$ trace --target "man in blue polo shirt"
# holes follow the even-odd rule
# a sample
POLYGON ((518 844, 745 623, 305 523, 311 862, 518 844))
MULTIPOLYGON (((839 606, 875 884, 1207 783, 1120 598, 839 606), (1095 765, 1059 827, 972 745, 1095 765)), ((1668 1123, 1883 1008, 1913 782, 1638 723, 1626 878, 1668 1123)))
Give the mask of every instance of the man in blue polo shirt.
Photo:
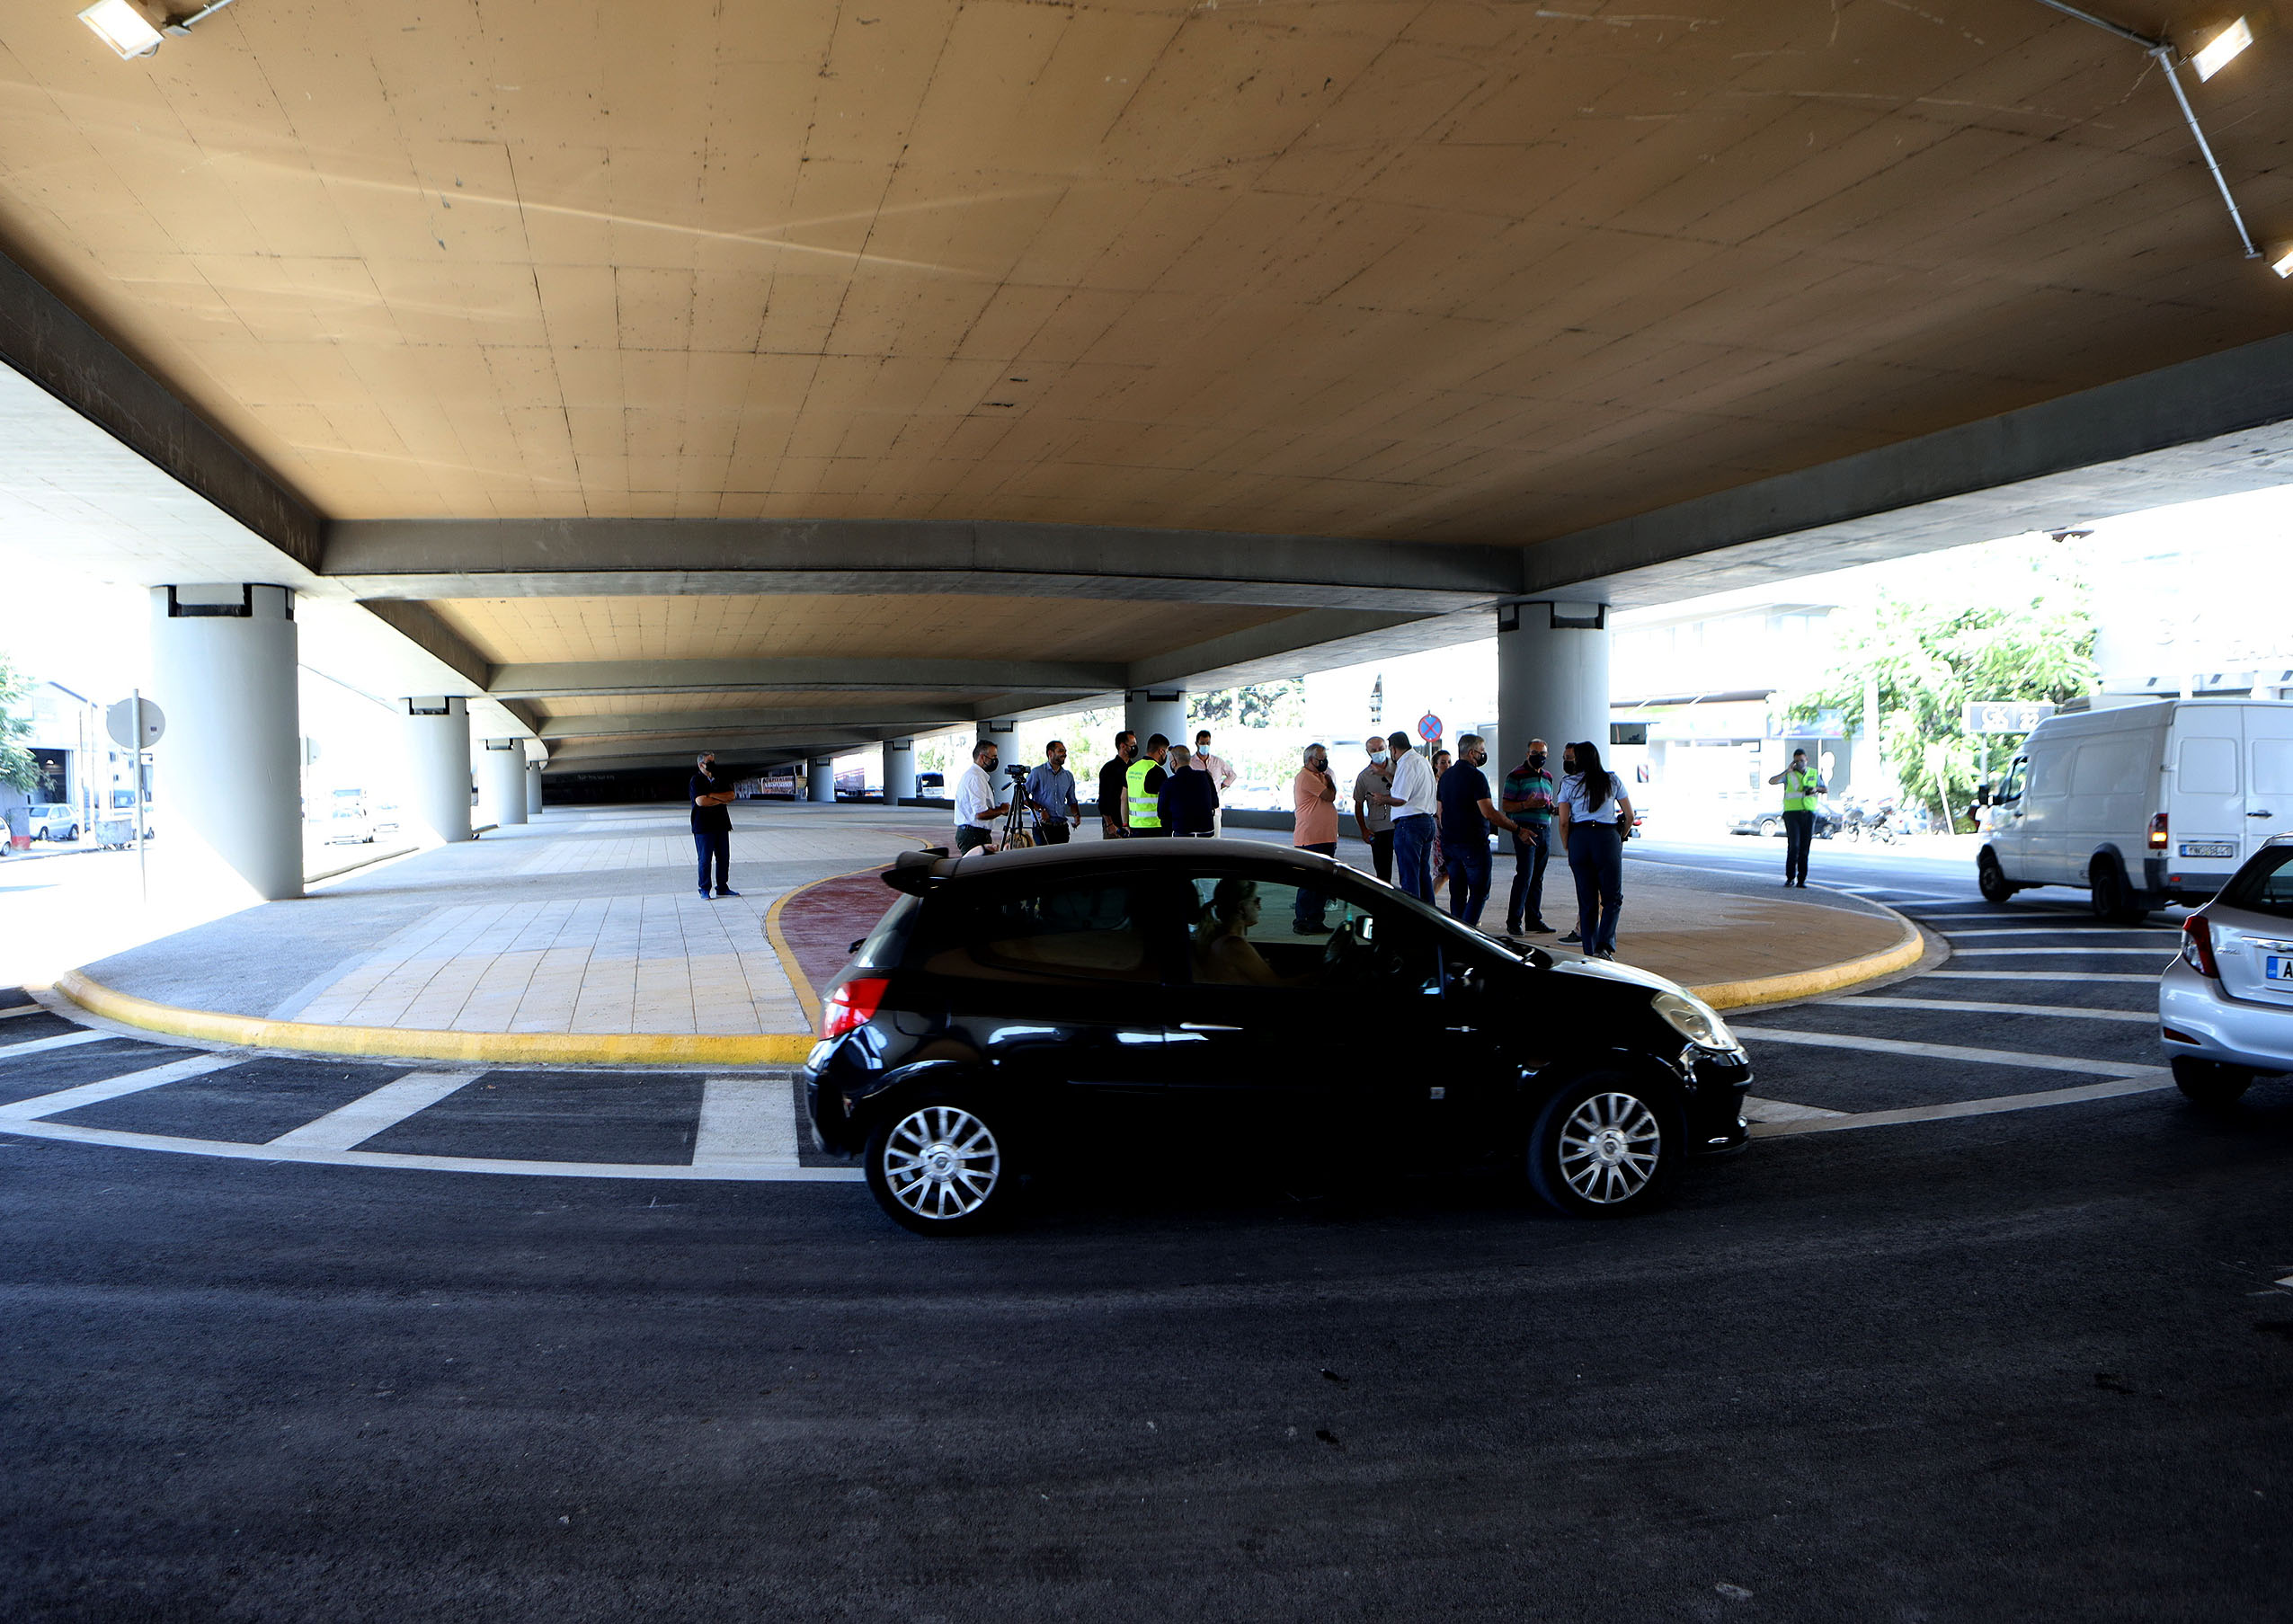
POLYGON ((1494 804, 1490 786, 1481 768, 1488 756, 1480 736, 1470 733, 1459 738, 1457 760, 1442 776, 1437 789, 1441 844, 1449 878, 1449 910, 1453 918, 1477 928, 1489 891, 1491 865, 1489 839, 1491 824, 1518 833, 1519 825, 1494 804))

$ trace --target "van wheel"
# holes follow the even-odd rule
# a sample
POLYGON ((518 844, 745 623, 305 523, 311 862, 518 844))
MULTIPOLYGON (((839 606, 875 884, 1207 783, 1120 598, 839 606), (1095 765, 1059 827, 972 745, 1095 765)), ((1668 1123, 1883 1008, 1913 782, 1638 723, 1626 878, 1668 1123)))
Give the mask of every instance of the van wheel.
POLYGON ((2008 882, 1994 852, 1986 847, 1979 855, 1977 860, 1978 888, 1984 900, 1995 905, 2003 905, 2011 899, 2017 888, 2008 882))
POLYGON ((1539 1195, 1562 1212, 1578 1217, 1622 1217, 1644 1212, 1666 1201, 1685 1159, 1685 1116, 1675 1096, 1622 1073, 1605 1071, 1589 1074, 1567 1086, 1545 1105, 1532 1133, 1528 1157, 1530 1181, 1539 1195))
POLYGON ((2137 925, 2147 918, 2148 910, 2143 907, 2128 884, 2121 865, 2113 857, 2099 855, 2090 865, 2090 900, 2093 914, 2104 921, 2123 925, 2137 925))
POLYGON ((936 1095, 895 1108, 868 1139, 864 1158, 867 1185, 888 1217, 920 1235, 950 1235, 974 1232, 1003 1220, 1013 1202, 1018 1179, 1007 1146, 991 1123, 999 1111, 959 1096, 936 1095))
POLYGON ((2254 1075, 2247 1069, 2192 1056, 2175 1056, 2170 1064, 2176 1087, 2192 1104, 2209 1109, 2224 1109, 2235 1104, 2251 1085, 2254 1075))

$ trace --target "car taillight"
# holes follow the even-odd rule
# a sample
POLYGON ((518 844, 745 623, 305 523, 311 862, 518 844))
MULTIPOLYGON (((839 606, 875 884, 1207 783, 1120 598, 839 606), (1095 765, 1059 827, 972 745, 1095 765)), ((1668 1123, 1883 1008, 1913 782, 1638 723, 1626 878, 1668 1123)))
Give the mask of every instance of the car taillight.
POLYGON ((2218 979, 2218 971, 2214 953, 2209 923, 2201 913, 2186 918, 2182 927, 2183 937, 2180 956, 2201 975, 2210 979, 2218 979))
POLYGON ((2164 851, 2168 846, 2168 815, 2162 812, 2154 815, 2148 825, 2147 844, 2150 850, 2164 851))
POLYGON ((822 1011, 821 1037, 824 1040, 837 1038, 868 1022, 875 1014, 890 982, 885 978, 860 978, 849 980, 834 988, 822 1011))

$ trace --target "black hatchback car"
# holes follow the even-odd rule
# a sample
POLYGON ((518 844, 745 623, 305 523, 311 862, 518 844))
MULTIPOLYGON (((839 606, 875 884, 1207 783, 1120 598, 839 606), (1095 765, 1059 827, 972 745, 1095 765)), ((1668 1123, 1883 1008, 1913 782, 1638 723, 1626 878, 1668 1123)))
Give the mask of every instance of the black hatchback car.
POLYGON ((901 895, 830 990, 804 1071, 811 1117, 822 1149, 863 1157, 868 1185, 891 1218, 922 1234, 955 1234, 988 1225, 1008 1211, 1024 1171, 1065 1171, 1129 1190, 1171 1179, 1208 1157, 1240 1155, 1289 1188, 1303 1182, 1371 1193, 1407 1170, 1492 1162, 1521 1169, 1542 1197, 1570 1214, 1619 1216, 1660 1202, 1689 1157, 1740 1149, 1750 1063, 1719 1015, 1672 982, 1611 962, 1565 960, 1491 940, 1402 892, 1324 857, 1249 842, 1195 839, 1075 844, 951 859, 938 852, 906 853, 884 877, 901 895))

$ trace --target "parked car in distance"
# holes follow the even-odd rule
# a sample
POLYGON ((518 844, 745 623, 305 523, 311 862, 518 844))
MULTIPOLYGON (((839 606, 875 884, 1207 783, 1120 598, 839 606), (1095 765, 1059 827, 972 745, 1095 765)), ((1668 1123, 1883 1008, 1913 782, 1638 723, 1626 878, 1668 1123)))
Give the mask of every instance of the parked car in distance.
POLYGON ((372 843, 378 836, 395 834, 400 827, 400 810, 396 805, 371 803, 360 788, 334 790, 327 835, 329 843, 372 843))
POLYGON ((2227 1105, 2241 1096, 2258 1074, 2293 1071, 2293 833, 2272 837, 2244 864, 2215 897, 2183 920, 2181 951, 2162 974, 2158 989, 2161 1036, 2177 1087, 2194 1102, 2211 1106, 2227 1105))
MULTIPOLYGON (((1734 835, 1782 836, 1784 832, 1782 809, 1750 813, 1731 824, 1729 832, 1734 835)), ((1820 805, 1816 809, 1814 832, 1818 839, 1831 839, 1839 832, 1843 821, 1840 814, 1828 806, 1820 805)))
POLYGON ((2035 885, 2062 885, 2087 889, 2095 915, 2118 923, 2139 923, 2154 908, 2209 900, 2273 833, 2293 828, 2293 702, 2240 699, 2161 700, 2137 697, 2089 701, 2085 709, 2063 711, 2038 723, 1991 796, 1988 839, 1977 855, 1977 879, 1984 898, 1996 905, 2035 885))
POLYGON ((1004 1217, 1024 1173, 1072 1170, 1097 1183, 1116 1164, 1126 1191, 1180 1178, 1207 1160, 1234 1161, 1278 1189, 1332 1181, 1359 1196, 1390 1186, 1407 1171, 1487 1163, 1516 1170, 1551 1205, 1580 1216, 1634 1213, 1661 1202, 1690 1158, 1740 1149, 1750 1060, 1718 1014, 1683 989, 1638 969, 1501 945, 1389 886, 1317 855, 1250 841, 1075 843, 999 854, 903 853, 884 878, 900 895, 829 990, 803 1075, 813 1133, 824 1150, 859 1155, 875 1200, 900 1224, 924 1234, 958 1234, 1004 1217), (1339 1052, 1363 1032, 1379 1034, 1375 1052, 1339 1052))
POLYGON ((79 816, 75 807, 66 803, 34 803, 26 807, 30 839, 59 842, 77 839, 81 830, 79 816))

